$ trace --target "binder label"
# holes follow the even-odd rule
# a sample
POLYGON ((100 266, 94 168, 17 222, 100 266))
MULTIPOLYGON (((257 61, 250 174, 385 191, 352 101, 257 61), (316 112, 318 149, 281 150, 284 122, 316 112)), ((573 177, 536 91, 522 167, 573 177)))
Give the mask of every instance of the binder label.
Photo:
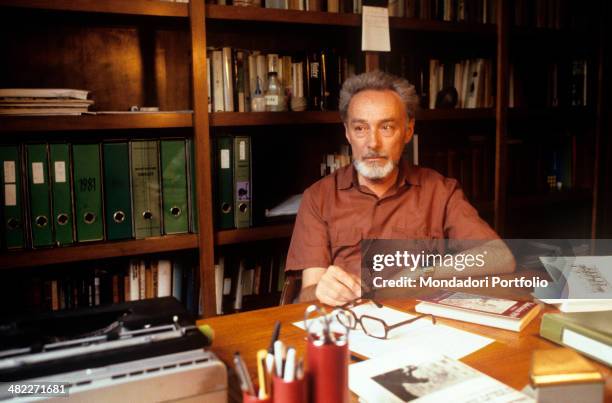
POLYGON ((65 162, 63 161, 56 161, 54 162, 55 182, 58 183, 65 183, 66 181, 66 177, 65 162))
POLYGON ((44 172, 43 163, 41 162, 33 162, 32 165, 32 178, 33 184, 43 184, 45 183, 44 176, 44 172))
POLYGON ((4 161, 3 167, 4 173, 4 179, 5 183, 15 183, 16 181, 15 165, 15 161, 4 161))
POLYGON ((221 169, 230 169, 230 150, 228 149, 221 149, 220 151, 220 155, 221 169))
POLYGON ((17 204, 17 197, 16 184, 5 184, 5 194, 4 198, 5 202, 5 206, 16 206, 17 204))
POLYGON ((246 160, 246 142, 244 141, 240 141, 239 144, 239 159, 242 161, 246 160))

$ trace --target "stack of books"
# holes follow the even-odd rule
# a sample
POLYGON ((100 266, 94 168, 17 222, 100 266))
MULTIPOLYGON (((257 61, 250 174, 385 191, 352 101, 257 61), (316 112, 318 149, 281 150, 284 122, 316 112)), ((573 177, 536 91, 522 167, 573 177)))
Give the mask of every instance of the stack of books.
POLYGON ((10 89, 0 89, 0 115, 80 115, 88 111, 89 106, 95 102, 87 99, 88 91, 71 89, 10 89))

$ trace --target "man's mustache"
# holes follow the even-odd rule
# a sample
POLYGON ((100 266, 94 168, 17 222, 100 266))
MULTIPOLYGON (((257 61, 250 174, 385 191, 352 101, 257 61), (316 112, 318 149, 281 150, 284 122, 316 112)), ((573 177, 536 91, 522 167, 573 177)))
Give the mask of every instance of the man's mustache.
POLYGON ((388 156, 387 155, 375 152, 369 152, 363 155, 362 155, 361 159, 374 158, 388 158, 388 156))

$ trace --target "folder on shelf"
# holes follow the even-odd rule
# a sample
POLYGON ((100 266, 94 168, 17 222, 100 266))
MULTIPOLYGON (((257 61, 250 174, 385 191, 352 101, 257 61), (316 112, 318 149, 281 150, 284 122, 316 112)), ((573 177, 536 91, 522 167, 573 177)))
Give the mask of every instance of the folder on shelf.
POLYGON ((236 228, 247 228, 251 226, 251 163, 250 165, 251 154, 250 137, 236 136, 234 140, 234 216, 236 228))
POLYGON ((187 176, 188 174, 189 197, 188 201, 189 203, 189 231, 192 233, 197 233, 199 225, 198 222, 199 217, 198 216, 197 193, 196 182, 196 175, 195 152, 194 144, 192 138, 187 138, 187 148, 188 156, 187 161, 188 165, 187 176))
POLYGON ((216 164, 217 186, 217 202, 216 206, 217 222, 218 229, 230 229, 234 228, 234 212, 233 189, 234 185, 233 180, 233 159, 232 155, 233 143, 232 137, 226 136, 221 136, 216 139, 216 154, 215 158, 216 164))
POLYGON ((70 153, 70 145, 66 143, 49 144, 52 198, 55 244, 58 246, 74 244, 74 216, 72 206, 71 164, 70 153))
POLYGON ((161 209, 158 141, 139 140, 130 142, 130 153, 132 185, 133 212, 134 222, 134 234, 136 239, 140 239, 148 237, 161 235, 161 209))
POLYGON ((27 160, 28 190, 30 205, 30 223, 32 247, 53 246, 53 237, 51 209, 51 191, 49 182, 48 161, 48 151, 47 144, 26 144, 27 160))
POLYGON ((189 226, 187 175, 186 143, 184 139, 178 140, 163 140, 160 142, 161 162, 162 184, 162 195, 164 234, 175 234, 188 232, 189 226))
POLYGON ((23 199, 22 192, 20 147, 16 145, 7 145, 5 146, 0 146, 0 183, 2 187, 0 198, 2 202, 2 208, 0 211, 3 225, 0 234, 2 240, 1 247, 8 249, 24 248, 25 244, 25 236, 23 216, 24 210, 22 201, 23 199))
POLYGON ((100 157, 100 144, 73 144, 72 148, 73 154, 73 172, 74 182, 75 216, 77 239, 78 242, 96 241, 104 239, 104 228, 102 210, 102 197, 100 157))
POLYGON ((106 231, 108 240, 116 240, 132 238, 133 234, 132 223, 132 214, 130 180, 129 153, 129 147, 127 142, 119 142, 115 143, 103 143, 104 199, 106 231))

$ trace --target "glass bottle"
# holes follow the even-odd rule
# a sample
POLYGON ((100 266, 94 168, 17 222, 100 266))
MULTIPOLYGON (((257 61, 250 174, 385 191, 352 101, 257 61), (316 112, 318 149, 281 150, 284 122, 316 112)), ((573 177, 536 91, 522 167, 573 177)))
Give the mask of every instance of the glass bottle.
POLYGON ((267 89, 265 93, 265 97, 266 111, 285 111, 285 104, 284 95, 277 77, 277 72, 268 72, 268 85, 267 89))
POLYGON ((255 91, 251 100, 251 111, 256 112, 262 112, 266 111, 266 103, 265 98, 262 93, 260 83, 260 78, 257 76, 256 87, 255 91))

